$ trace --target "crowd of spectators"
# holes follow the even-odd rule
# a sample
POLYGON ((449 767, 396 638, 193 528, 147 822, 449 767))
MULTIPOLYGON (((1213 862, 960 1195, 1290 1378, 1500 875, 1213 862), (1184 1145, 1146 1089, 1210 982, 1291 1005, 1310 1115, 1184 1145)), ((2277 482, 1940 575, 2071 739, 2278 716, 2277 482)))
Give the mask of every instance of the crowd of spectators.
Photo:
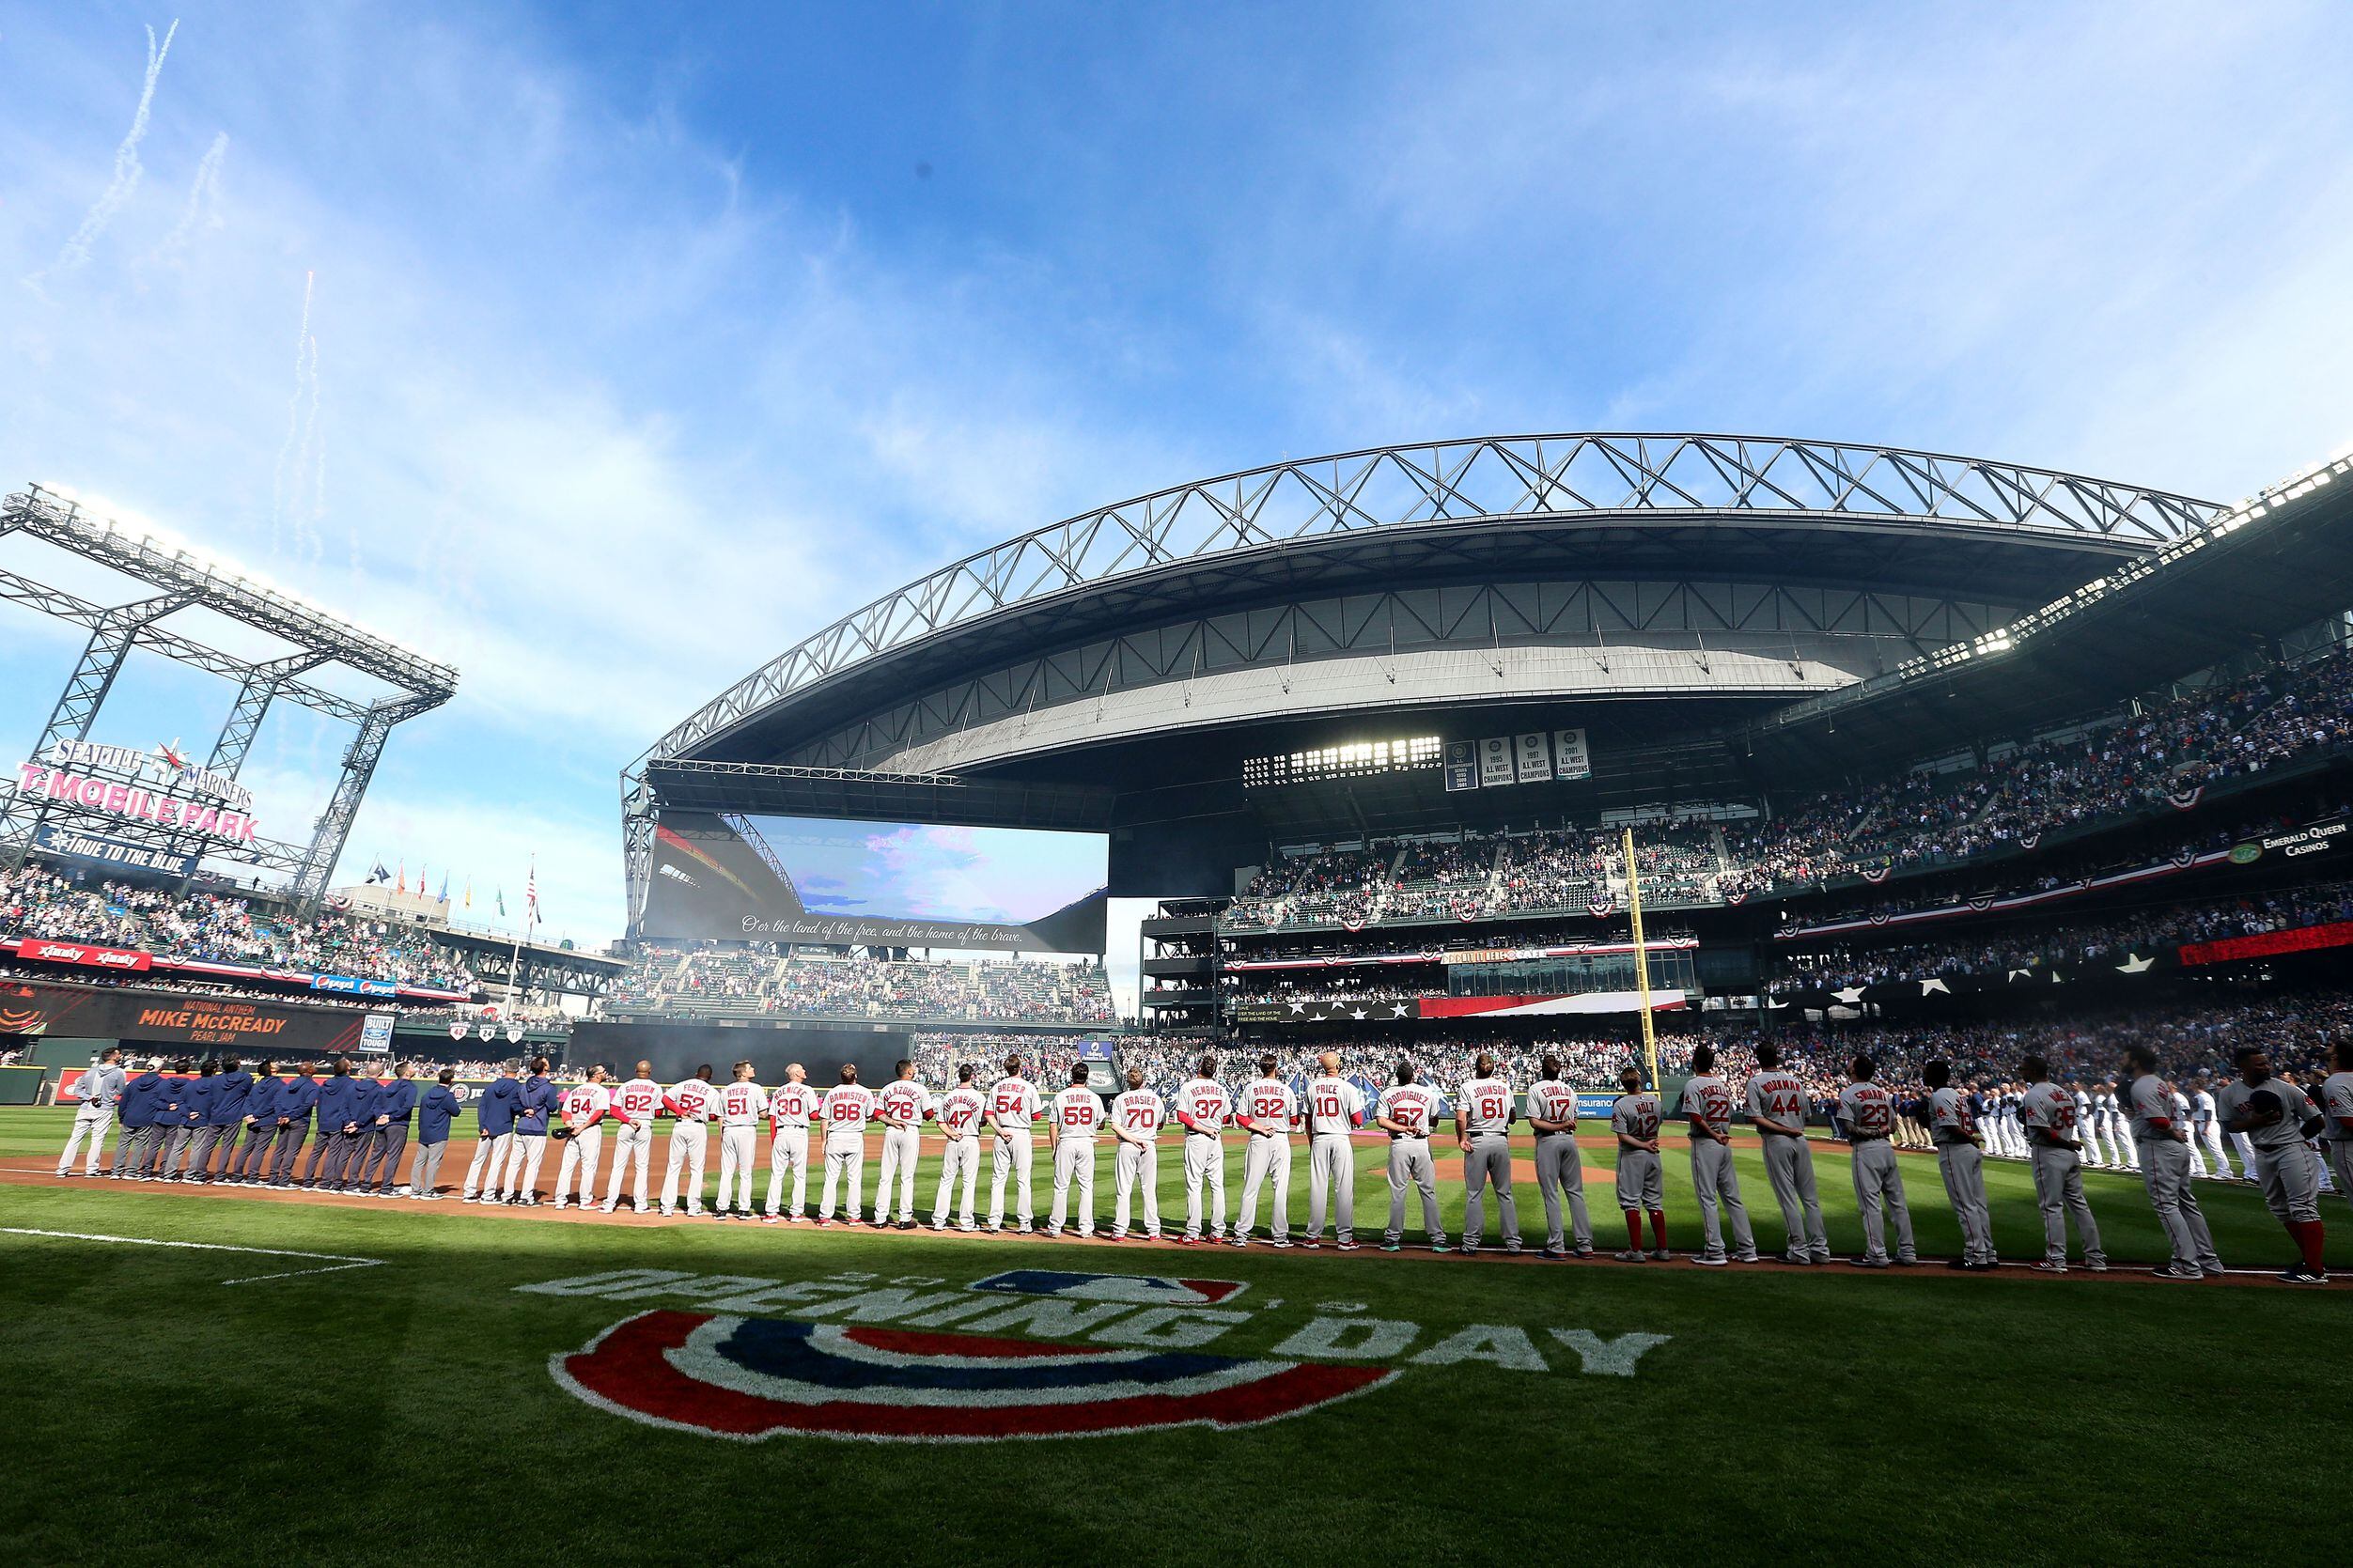
POLYGON ((608 1002, 607 1012, 710 1017, 832 1018, 931 1022, 1110 1024, 1116 1017, 1107 973, 1099 960, 900 960, 797 955, 760 948, 738 946, 688 949, 645 948, 608 1002))
POLYGON ((103 880, 92 885, 32 862, 13 871, 0 871, 0 933, 144 951, 161 957, 319 972, 471 991, 475 978, 452 950, 438 946, 426 932, 331 911, 304 922, 238 897, 199 891, 178 893, 103 880))
POLYGON ((2336 882, 2172 907, 2130 910, 2024 930, 1891 944, 1831 943, 1780 955, 1784 973, 1769 984, 1769 994, 2043 969, 2123 955, 2153 955, 2165 948, 2353 919, 2353 883, 2336 882))

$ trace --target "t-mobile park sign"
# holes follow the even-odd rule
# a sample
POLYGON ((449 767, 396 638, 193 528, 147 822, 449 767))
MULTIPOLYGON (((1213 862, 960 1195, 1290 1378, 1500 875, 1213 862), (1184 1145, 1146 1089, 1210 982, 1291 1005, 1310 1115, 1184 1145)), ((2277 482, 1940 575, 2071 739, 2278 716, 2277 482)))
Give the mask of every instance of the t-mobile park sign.
MULTIPOLYGON (((252 844, 257 835, 251 812, 74 771, 59 762, 28 761, 19 764, 21 802, 39 797, 102 815, 144 822, 240 844, 252 844)), ((249 806, 250 797, 238 792, 249 806)))

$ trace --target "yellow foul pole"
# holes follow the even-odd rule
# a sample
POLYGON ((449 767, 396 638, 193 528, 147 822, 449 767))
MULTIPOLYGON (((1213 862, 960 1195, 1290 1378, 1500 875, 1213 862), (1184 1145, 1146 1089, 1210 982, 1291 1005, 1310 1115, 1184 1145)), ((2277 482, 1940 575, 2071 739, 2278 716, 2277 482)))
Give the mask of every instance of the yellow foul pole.
POLYGON ((1629 902, 1630 924, 1640 1005, 1640 1025, 1648 1086, 1656 1093, 1660 1086, 1652 1008, 1652 994, 1648 972, 1640 884, 1630 825, 1624 829, 1622 841, 1629 902))

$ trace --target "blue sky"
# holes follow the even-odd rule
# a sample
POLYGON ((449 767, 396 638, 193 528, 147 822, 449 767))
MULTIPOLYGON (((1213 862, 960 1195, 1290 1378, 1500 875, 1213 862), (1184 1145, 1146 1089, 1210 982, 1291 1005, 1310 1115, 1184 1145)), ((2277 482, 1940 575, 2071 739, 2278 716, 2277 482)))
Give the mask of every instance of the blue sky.
MULTIPOLYGON (((620 928, 616 771, 666 724, 802 633, 956 553, 1114 498, 1283 457, 1400 440, 1545 428, 1694 428, 1890 440, 2235 496, 2353 437, 2341 375, 2353 337, 2353 101, 2342 90, 2353 10, 2341 6, 1930 8, 836 7, 279 7, 0 6, 0 482, 54 481, 173 530, 461 669, 459 699, 397 736, 351 839, 351 872, 380 856, 515 892, 534 853, 553 926, 590 940, 620 928), (179 16, 130 186, 92 225, 140 97, 147 39, 179 16), (316 362, 297 352, 307 273, 316 362)), ((282 711, 247 767, 266 831, 299 839, 326 796, 345 733, 282 711)), ((100 740, 209 739, 230 698, 226 686, 139 661, 100 740)), ((0 732, 30 743, 80 639, 0 606, 0 732)), ((0 540, 0 564, 70 578, 53 559, 0 540)))

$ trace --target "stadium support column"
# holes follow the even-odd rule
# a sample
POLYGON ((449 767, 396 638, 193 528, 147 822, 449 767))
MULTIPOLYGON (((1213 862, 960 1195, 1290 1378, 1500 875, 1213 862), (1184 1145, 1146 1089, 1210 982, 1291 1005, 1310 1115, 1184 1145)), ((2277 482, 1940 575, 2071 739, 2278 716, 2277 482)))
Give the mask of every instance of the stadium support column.
POLYGON ((647 782, 645 761, 641 758, 633 770, 624 770, 620 777, 622 792, 626 891, 625 919, 629 934, 634 936, 647 898, 656 810, 652 793, 647 782))
MULTIPOLYGON (((322 652, 296 654, 246 668, 237 698, 209 755, 207 770, 224 779, 237 778, 257 734, 273 702, 285 684, 327 662, 329 655, 322 652)), ((175 837, 168 846, 172 853, 182 853, 184 846, 201 842, 175 837)))
POLYGON ((304 913, 314 911, 344 846, 351 824, 394 725, 440 705, 446 693, 430 693, 372 704, 343 760, 343 770, 333 796, 318 820, 312 840, 288 892, 304 913))
MULTIPOLYGON (((86 739, 139 634, 153 623, 192 604, 195 595, 174 593, 107 609, 93 625, 91 636, 30 756, 43 757, 61 741, 86 739)), ((28 802, 20 796, 13 817, 0 829, 0 864, 21 864, 48 812, 46 798, 28 802)))

